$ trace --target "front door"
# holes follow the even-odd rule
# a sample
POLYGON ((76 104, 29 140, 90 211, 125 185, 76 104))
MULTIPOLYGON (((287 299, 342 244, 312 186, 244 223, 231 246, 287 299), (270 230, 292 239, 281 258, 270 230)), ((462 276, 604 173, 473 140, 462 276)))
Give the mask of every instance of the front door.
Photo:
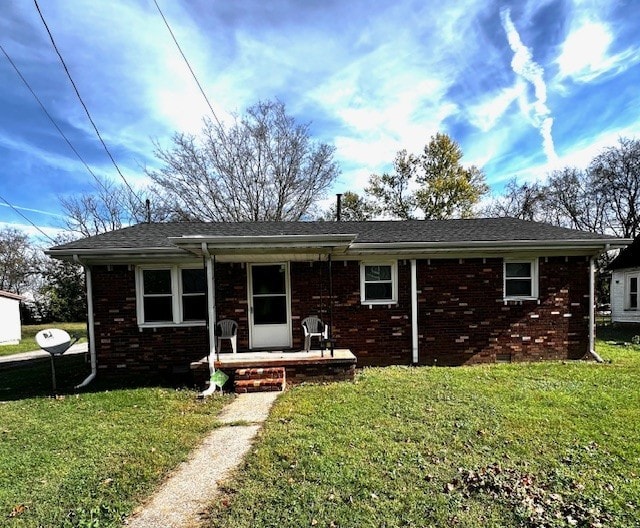
POLYGON ((291 337, 288 265, 284 263, 278 264, 250 264, 249 283, 250 340, 251 338, 250 348, 275 348, 291 346, 291 337))

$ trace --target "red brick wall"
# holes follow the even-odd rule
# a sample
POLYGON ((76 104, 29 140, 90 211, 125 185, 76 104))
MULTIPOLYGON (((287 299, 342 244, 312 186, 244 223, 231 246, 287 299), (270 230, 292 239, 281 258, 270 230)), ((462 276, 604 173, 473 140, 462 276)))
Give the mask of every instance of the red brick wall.
MULTIPOLYGON (((399 288, 397 304, 387 305, 362 305, 360 298, 360 263, 356 261, 335 261, 332 265, 333 293, 333 335, 337 348, 350 348, 358 358, 358 366, 377 365, 406 364, 411 363, 410 272, 410 261, 398 261, 399 288)), ((329 296, 328 263, 315 262, 311 267, 309 263, 292 263, 292 296, 296 301, 292 309, 294 320, 294 346, 302 347, 302 332, 300 322, 305 316, 319 314, 320 306, 320 266, 323 266, 322 277, 325 282, 322 296, 325 322, 329 322, 329 296)))
POLYGON ((492 362, 505 353, 513 361, 525 361, 545 359, 578 359, 586 353, 588 346, 589 261, 583 257, 545 257, 539 259, 539 300, 510 301, 505 304, 502 294, 503 282, 503 259, 430 260, 418 262, 419 319, 420 364, 455 365, 480 362, 492 362))
MULTIPOLYGON (((215 270, 215 300, 217 320, 232 319, 238 322, 238 350, 249 350, 249 332, 247 280, 247 265, 236 263, 216 263, 215 270)), ((229 346, 229 342, 222 340, 223 349, 229 346)))
MULTIPOLYGON (((496 361, 504 353, 513 361, 583 357, 588 348, 588 323, 589 263, 585 257, 552 257, 539 259, 539 300, 504 303, 502 296, 503 280, 502 259, 436 259, 418 261, 419 364, 446 365, 496 361)), ((208 352, 208 335, 206 327, 176 327, 139 330, 136 319, 135 273, 133 267, 121 266, 93 266, 95 330, 99 368, 108 370, 164 372, 187 368, 191 362, 202 358, 208 352)), ((358 366, 400 364, 410 364, 412 360, 410 261, 398 260, 398 304, 363 306, 360 301, 360 264, 356 261, 337 261, 333 263, 333 335, 337 347, 351 349, 358 358, 358 366)), ((293 348, 300 350, 303 345, 301 320, 310 315, 319 315, 329 323, 329 295, 328 262, 291 262, 291 275, 293 348)), ((235 319, 239 324, 239 350, 248 350, 247 265, 218 263, 215 268, 217 317, 235 319)))
POLYGON ((150 374, 172 374, 176 372, 188 372, 190 363, 200 358, 208 352, 208 335, 206 327, 147 328, 140 331, 137 324, 136 310, 135 272, 133 266, 92 266, 93 300, 94 307, 96 352, 100 371, 117 372, 146 372, 150 374))

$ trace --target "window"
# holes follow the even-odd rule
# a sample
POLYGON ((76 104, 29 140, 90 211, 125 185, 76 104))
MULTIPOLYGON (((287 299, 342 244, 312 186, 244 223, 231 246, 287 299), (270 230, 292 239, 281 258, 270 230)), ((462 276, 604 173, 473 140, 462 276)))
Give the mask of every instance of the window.
POLYGON ((639 310, 639 295, 640 273, 636 273, 634 274, 628 274, 626 277, 626 282, 625 309, 630 310, 639 310))
POLYGON ((384 304, 395 303, 397 300, 397 271, 395 263, 361 263, 361 302, 367 304, 384 304))
POLYGON ((206 272, 202 269, 181 269, 182 300, 182 321, 197 321, 206 319, 207 310, 206 299, 206 272))
POLYGON ((173 309, 171 271, 162 269, 164 270, 143 270, 143 310, 145 322, 173 322, 173 309))
POLYGON ((537 259, 529 260, 505 261, 504 266, 504 295, 505 299, 532 299, 537 298, 538 294, 537 273, 537 259))
POLYGON ((139 324, 158 326, 189 323, 201 323, 205 321, 207 316, 206 289, 206 274, 204 269, 172 266, 163 268, 157 267, 143 267, 137 268, 137 290, 138 320, 139 324))

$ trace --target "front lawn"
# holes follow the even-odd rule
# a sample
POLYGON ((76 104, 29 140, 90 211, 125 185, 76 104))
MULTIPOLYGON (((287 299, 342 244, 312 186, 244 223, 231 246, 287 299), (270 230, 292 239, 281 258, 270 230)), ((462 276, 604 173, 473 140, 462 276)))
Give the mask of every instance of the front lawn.
POLYGON ((10 527, 93 527, 120 526, 123 518, 203 439, 207 432, 217 426, 216 415, 230 397, 209 398, 206 402, 196 401, 194 391, 159 386, 139 387, 93 382, 84 393, 74 394, 71 387, 87 375, 87 367, 81 356, 63 356, 56 363, 59 386, 66 395, 59 400, 46 397, 52 388, 48 360, 25 366, 0 371, 0 525, 10 527))
POLYGON ((398 527, 402 526, 525 527, 637 527, 640 510, 640 348, 622 348, 599 342, 598 351, 611 363, 561 362, 445 368, 403 368, 367 369, 352 383, 298 386, 280 397, 269 419, 261 441, 234 480, 228 481, 224 495, 211 507, 210 527, 398 527))
POLYGON ((76 335, 82 338, 78 341, 81 343, 86 341, 87 330, 85 321, 76 323, 55 323, 36 325, 22 325, 22 338, 19 344, 15 345, 4 345, 0 346, 0 356, 4 356, 24 352, 40 350, 35 340, 35 335, 41 330, 52 328, 59 328, 65 330, 71 335, 76 335))

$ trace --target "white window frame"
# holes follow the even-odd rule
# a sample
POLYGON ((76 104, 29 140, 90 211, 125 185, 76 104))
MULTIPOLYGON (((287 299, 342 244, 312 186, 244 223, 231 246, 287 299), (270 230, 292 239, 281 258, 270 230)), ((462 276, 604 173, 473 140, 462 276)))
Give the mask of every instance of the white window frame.
MULTIPOLYGON (((206 316, 201 320, 195 320, 183 321, 183 295, 190 295, 183 293, 183 289, 181 271, 184 269, 203 269, 200 265, 195 264, 191 265, 185 264, 180 265, 145 265, 136 267, 136 307, 138 326, 142 328, 147 327, 190 326, 202 326, 206 325, 206 316), (146 322, 144 316, 144 272, 150 270, 164 270, 170 272, 171 282, 172 313, 173 317, 173 321, 160 321, 146 322)), ((206 297, 208 292, 204 292, 206 297)), ((206 278, 206 269, 204 272, 206 278)))
POLYGON ((382 305, 397 304, 398 300, 398 280, 397 261, 362 261, 360 264, 360 282, 361 304, 368 305, 382 305), (368 283, 372 283, 372 281, 365 281, 365 269, 372 266, 389 266, 391 270, 392 299, 374 299, 370 300, 366 299, 366 290, 365 285, 368 283))
MULTIPOLYGON (((503 266, 503 294, 504 300, 537 300, 539 296, 539 273, 538 258, 510 258, 508 259, 504 259, 503 266), (507 283, 509 279, 507 277, 507 264, 530 264, 531 274, 529 278, 531 282, 531 295, 507 295, 507 283)), ((526 277, 513 277, 513 279, 521 280, 526 277)))
POLYGON ((640 271, 633 272, 629 272, 625 273, 624 280, 624 310, 629 311, 640 311, 640 271), (637 297, 636 302, 636 307, 632 307, 630 301, 631 288, 630 287, 631 279, 637 278, 637 288, 636 293, 637 297))

